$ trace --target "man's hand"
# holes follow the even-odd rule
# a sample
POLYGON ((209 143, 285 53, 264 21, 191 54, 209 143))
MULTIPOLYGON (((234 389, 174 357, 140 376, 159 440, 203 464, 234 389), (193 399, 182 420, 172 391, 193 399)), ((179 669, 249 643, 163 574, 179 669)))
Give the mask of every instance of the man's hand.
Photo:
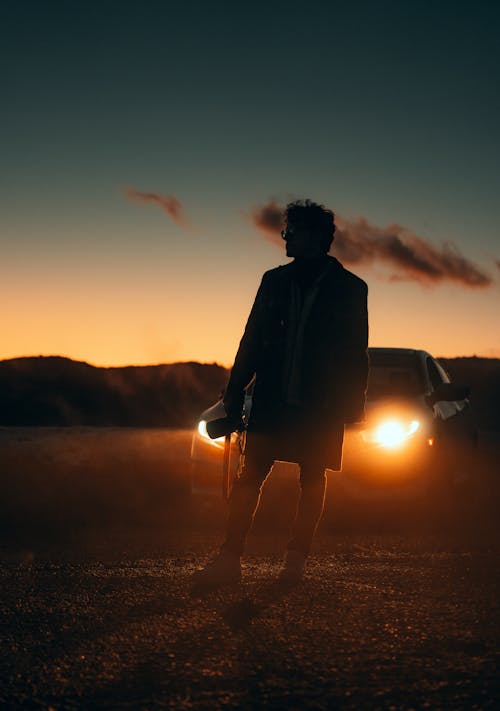
POLYGON ((243 410, 244 406, 245 392, 244 390, 238 391, 237 393, 226 391, 223 397, 223 402, 227 417, 228 420, 233 421, 237 421, 242 419, 243 410))
POLYGON ((207 422, 206 426, 208 435, 212 439, 217 439, 228 435, 236 431, 242 432, 245 428, 244 422, 241 417, 233 419, 227 417, 221 418, 207 422))

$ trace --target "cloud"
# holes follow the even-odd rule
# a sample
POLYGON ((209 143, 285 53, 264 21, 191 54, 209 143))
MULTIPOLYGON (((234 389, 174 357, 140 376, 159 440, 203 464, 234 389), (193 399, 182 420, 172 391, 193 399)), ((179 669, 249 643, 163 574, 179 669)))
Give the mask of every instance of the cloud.
POLYGON ((394 223, 383 228, 370 224, 364 217, 352 222, 339 217, 336 221, 338 226, 336 237, 336 251, 340 259, 352 264, 361 263, 368 264, 379 261, 399 270, 391 278, 410 280, 428 284, 441 282, 446 280, 456 282, 471 288, 488 287, 492 282, 491 277, 471 261, 462 255, 452 243, 445 243, 440 246, 436 246, 406 228, 394 223))
MULTIPOLYGON (((351 221, 336 215, 337 230, 333 247, 335 253, 342 262, 348 265, 370 265, 378 262, 397 270, 391 273, 390 279, 394 281, 415 281, 425 285, 435 284, 445 281, 452 281, 470 288, 483 288, 491 285, 492 279, 487 273, 461 254, 453 244, 445 243, 440 246, 436 246, 406 228, 396 224, 392 224, 382 228, 370 223, 364 218, 351 221)), ((276 244, 282 245, 280 232, 284 207, 279 206, 274 200, 253 209, 250 215, 254 224, 263 234, 265 238, 276 244)))
POLYGON ((181 227, 186 228, 190 226, 190 222, 185 213, 184 208, 180 200, 173 195, 161 195, 157 193, 139 191, 134 188, 130 187, 125 190, 126 199, 130 202, 141 204, 151 204, 159 206, 169 217, 181 227))
POLYGON ((283 228, 283 218, 284 208, 272 199, 266 204, 262 206, 253 208, 249 215, 246 213, 242 213, 249 218, 264 235, 270 241, 282 244, 281 231, 283 228))

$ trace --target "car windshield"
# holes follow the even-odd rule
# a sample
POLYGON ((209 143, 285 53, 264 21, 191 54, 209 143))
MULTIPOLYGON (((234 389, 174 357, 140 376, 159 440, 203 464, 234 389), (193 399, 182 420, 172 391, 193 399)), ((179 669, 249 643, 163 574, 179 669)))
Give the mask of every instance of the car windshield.
POLYGON ((415 352, 394 352, 370 350, 370 367, 368 381, 367 400, 376 400, 389 397, 412 397, 424 393, 425 387, 419 360, 415 352))

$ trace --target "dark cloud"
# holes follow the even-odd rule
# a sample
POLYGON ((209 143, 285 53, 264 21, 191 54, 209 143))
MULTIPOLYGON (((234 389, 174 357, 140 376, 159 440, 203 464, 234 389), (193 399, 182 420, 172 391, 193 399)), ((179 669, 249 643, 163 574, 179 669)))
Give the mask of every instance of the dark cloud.
POLYGON ((440 246, 436 246, 396 223, 383 228, 370 224, 364 217, 352 222, 337 216, 336 222, 338 229, 335 242, 335 250, 340 259, 351 264, 369 264, 378 261, 398 269, 391 277, 398 280, 412 280, 427 284, 437 283, 446 280, 456 282, 471 288, 488 287, 492 282, 490 276, 461 254, 453 244, 445 243, 440 246))
POLYGON ((281 235, 281 231, 283 228, 283 219, 284 207, 279 205, 276 201, 271 200, 266 205, 253 208, 249 215, 246 213, 242 213, 247 217, 249 216, 251 220, 260 231, 266 236, 269 241, 282 244, 281 235))
POLYGON ((139 191, 134 188, 130 187, 125 190, 125 194, 128 201, 141 204, 151 204, 159 206, 170 218, 180 226, 185 228, 189 227, 190 223, 186 215, 182 204, 179 199, 172 195, 161 195, 157 193, 139 191))
MULTIPOLYGON (((445 281, 453 281, 469 288, 481 288, 491 285, 492 280, 490 276, 461 254, 453 244, 445 243, 440 246, 436 246, 400 225, 393 224, 383 228, 370 224, 364 217, 352 222, 336 215, 337 228, 333 249, 337 257, 347 265, 368 265, 378 262, 395 269, 389 279, 396 281, 416 281, 423 284, 434 284, 445 281)), ((251 216, 255 225, 269 241, 282 245, 280 233, 284 208, 272 201, 252 211, 251 216)))

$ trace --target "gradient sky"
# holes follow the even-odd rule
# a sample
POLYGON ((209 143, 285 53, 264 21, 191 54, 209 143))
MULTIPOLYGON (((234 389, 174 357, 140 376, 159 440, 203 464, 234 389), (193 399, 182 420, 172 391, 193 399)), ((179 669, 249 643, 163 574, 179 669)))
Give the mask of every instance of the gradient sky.
POLYGON ((499 5, 495 2, 258 2, 62 2, 14 0, 0 4, 1 101, 0 357, 59 354, 101 365, 141 364, 193 360, 230 365, 262 273, 288 259, 259 222, 262 206, 307 196, 335 210, 351 238, 366 239, 356 228, 363 223, 374 241, 372 257, 359 256, 347 265, 369 283, 370 345, 422 347, 439 356, 473 355, 500 357, 499 130, 499 5), (396 235, 401 243, 439 263, 439 274, 431 279, 388 250, 396 235), (452 252, 465 271, 481 274, 480 284, 472 284, 447 265, 452 252))

